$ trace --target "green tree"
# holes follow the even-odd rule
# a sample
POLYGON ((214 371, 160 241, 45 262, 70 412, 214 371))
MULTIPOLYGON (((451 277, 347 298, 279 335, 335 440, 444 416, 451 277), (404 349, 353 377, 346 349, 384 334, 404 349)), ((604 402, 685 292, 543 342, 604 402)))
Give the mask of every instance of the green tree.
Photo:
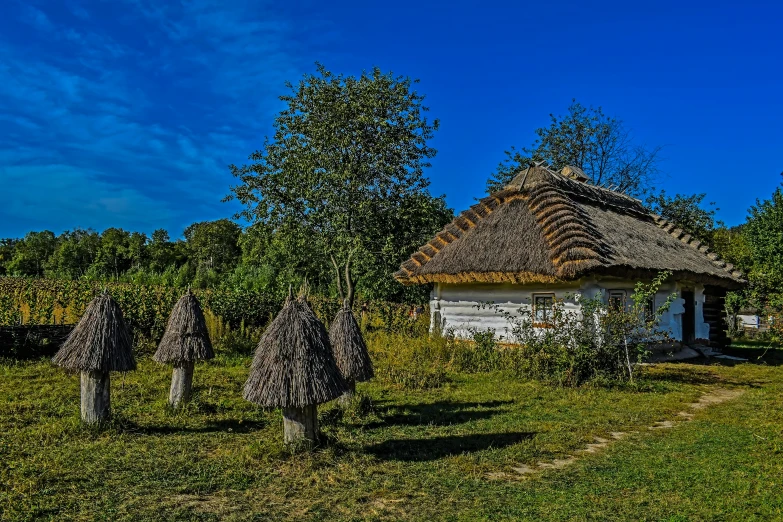
POLYGON ((750 274, 750 280, 754 294, 760 302, 765 303, 771 299, 778 301, 783 293, 783 189, 779 186, 775 191, 770 199, 756 202, 749 210, 749 215, 743 229, 748 244, 752 253, 753 263, 753 268, 750 274))
POLYGON ((550 126, 536 129, 537 138, 531 147, 523 147, 521 151, 512 147, 506 154, 506 158, 487 182, 487 191, 491 193, 502 188, 510 182, 519 170, 528 166, 531 161, 544 161, 557 170, 569 165, 578 167, 583 170, 593 184, 607 186, 639 198, 650 192, 658 172, 657 163, 660 147, 651 148, 635 143, 621 120, 606 116, 601 108, 585 107, 573 100, 565 116, 550 115, 550 126))
POLYGON ((740 225, 734 227, 728 228, 724 226, 720 226, 716 228, 712 236, 712 246, 716 253, 724 260, 735 265, 747 275, 750 273, 753 267, 753 253, 744 230, 745 230, 745 225, 740 225))
MULTIPOLYGON (((313 290, 324 293, 328 292, 333 279, 331 263, 318 249, 314 248, 309 232, 293 222, 274 230, 265 223, 259 222, 249 227, 239 240, 242 250, 242 262, 236 275, 245 278, 251 275, 256 280, 252 287, 261 288, 281 297, 287 293, 289 285, 298 287, 305 278, 313 290)), ((237 286, 237 281, 230 281, 233 286, 237 286)), ((246 281, 241 286, 247 288, 246 281)))
POLYGON ((136 232, 132 232, 128 239, 128 256, 130 260, 132 269, 141 270, 146 263, 147 259, 147 250, 148 238, 145 233, 136 232))
MULTIPOLYGON (((409 258, 412 252, 431 239, 439 230, 453 219, 453 210, 447 207, 444 197, 431 197, 426 193, 407 197, 396 209, 396 215, 389 218, 392 227, 384 227, 382 223, 376 223, 379 230, 387 229, 384 237, 380 235, 373 246, 372 255, 362 257, 361 267, 365 274, 360 289, 366 298, 403 302, 420 302, 428 300, 429 288, 424 285, 402 286, 389 275, 399 269, 400 264, 409 258)), ((383 215, 377 219, 386 219, 383 215)))
POLYGON ((6 267, 9 274, 22 276, 43 276, 46 264, 57 247, 57 240, 53 232, 46 230, 39 232, 30 232, 21 240, 15 246, 13 257, 6 267))
POLYGON ((13 257, 18 239, 6 238, 4 239, 0 239, 0 275, 5 275, 9 273, 7 267, 13 257))
POLYGON ((111 277, 116 279, 131 267, 133 256, 130 244, 130 233, 120 228, 116 228, 112 227, 105 230, 101 235, 101 239, 100 248, 92 269, 96 271, 98 275, 111 277))
POLYGON ((152 233, 149 244, 147 246, 147 254, 150 269, 156 273, 164 273, 169 267, 173 267, 175 263, 174 254, 174 245, 171 243, 169 233, 164 229, 157 229, 152 233))
POLYGON ((50 277, 57 277, 71 279, 77 279, 84 276, 95 261, 101 246, 101 239, 98 233, 92 230, 76 229, 72 231, 66 231, 58 237, 58 245, 47 264, 46 275, 50 277))
POLYGON ((377 68, 358 77, 333 74, 318 63, 316 74, 308 74, 295 86, 289 84, 290 94, 280 97, 287 107, 274 119, 274 138, 265 140, 264 147, 250 156, 251 164, 240 167, 231 165, 231 171, 241 182, 232 188, 232 195, 246 206, 243 216, 269 226, 276 234, 291 231, 306 232, 308 250, 331 264, 338 295, 353 301, 358 280, 362 278, 360 257, 382 255, 382 246, 397 226, 396 217, 411 198, 429 197, 424 170, 437 152, 427 144, 438 127, 438 120, 428 121, 422 96, 412 89, 414 81, 382 72, 377 68))
POLYGON ((686 231, 701 241, 711 245, 716 225, 715 214, 719 209, 714 207, 715 203, 710 202, 705 209, 704 203, 705 193, 690 195, 676 194, 672 197, 666 195, 665 190, 661 190, 659 194, 648 197, 646 203, 649 209, 686 231))
POLYGON ((240 226, 227 219, 194 223, 187 227, 184 232, 186 246, 190 259, 194 261, 198 269, 213 270, 218 273, 232 269, 236 264, 241 252, 238 243, 241 232, 240 226))

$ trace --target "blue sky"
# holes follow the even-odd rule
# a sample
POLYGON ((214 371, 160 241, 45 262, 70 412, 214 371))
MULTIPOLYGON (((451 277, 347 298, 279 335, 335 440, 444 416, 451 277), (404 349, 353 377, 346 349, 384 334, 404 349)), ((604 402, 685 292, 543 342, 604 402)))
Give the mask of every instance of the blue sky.
POLYGON ((429 174, 434 194, 446 194, 449 205, 461 211, 483 193, 485 182, 509 146, 529 146, 535 128, 548 124, 548 113, 563 113, 573 97, 623 120, 638 143, 663 146, 661 186, 671 193, 705 192, 720 208, 719 217, 731 225, 741 223, 755 198, 767 198, 780 182, 783 169, 783 9, 779 2, 557 2, 368 2, 266 3, 258 1, 172 2, 140 0, 105 2, 5 0, 0 31, 0 237, 19 236, 30 230, 121 227, 148 232, 164 226, 176 238, 189 223, 232 215, 237 205, 220 201, 233 182, 226 165, 243 163, 269 133, 286 80, 295 82, 319 60, 333 71, 355 74, 375 66, 415 78, 441 128, 432 144, 439 150, 429 174))

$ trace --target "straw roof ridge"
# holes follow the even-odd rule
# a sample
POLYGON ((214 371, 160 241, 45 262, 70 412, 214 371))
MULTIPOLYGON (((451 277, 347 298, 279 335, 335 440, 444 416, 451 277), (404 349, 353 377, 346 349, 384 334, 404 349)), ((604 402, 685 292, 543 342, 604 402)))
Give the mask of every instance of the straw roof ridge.
POLYGON ((259 341, 244 390, 244 398, 251 402, 266 407, 297 408, 324 403, 339 397, 346 389, 346 384, 337 366, 330 344, 328 332, 312 311, 304 298, 293 299, 289 296, 283 308, 269 325, 259 341))
POLYGON ((338 312, 329 329, 329 337, 337 365, 344 378, 361 382, 371 379, 374 375, 372 363, 359 326, 350 307, 346 303, 338 312))
POLYGON ((211 359, 215 357, 202 309, 197 298, 189 291, 177 301, 171 312, 167 326, 154 357, 156 362, 177 365, 198 360, 211 359))
POLYGON ((484 198, 460 215, 406 261, 394 275, 402 284, 483 282, 542 283, 572 280, 592 271, 609 274, 628 272, 651 274, 666 269, 695 281, 735 288, 744 284, 741 273, 725 263, 703 245, 659 216, 651 215, 639 201, 626 195, 571 179, 540 166, 533 166, 522 172, 504 189, 484 198))
POLYGON ((124 372, 136 369, 136 363, 132 350, 132 340, 119 305, 105 290, 92 300, 86 309, 80 320, 53 358, 53 363, 69 370, 80 371, 124 372))

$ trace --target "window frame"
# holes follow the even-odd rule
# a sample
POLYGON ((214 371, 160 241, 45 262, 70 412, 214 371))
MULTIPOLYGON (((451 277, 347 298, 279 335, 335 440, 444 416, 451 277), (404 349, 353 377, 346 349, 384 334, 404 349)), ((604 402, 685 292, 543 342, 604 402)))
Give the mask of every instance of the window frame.
POLYGON ((532 293, 532 309, 533 327, 538 328, 550 328, 554 327, 553 318, 554 307, 556 299, 556 294, 553 292, 532 293), (538 320, 537 313, 538 313, 537 298, 547 298, 551 299, 551 303, 548 309, 544 309, 547 313, 543 322, 538 320))
POLYGON ((642 311, 643 317, 644 322, 651 322, 655 316, 657 310, 655 304, 656 306, 656 299, 657 295, 658 294, 654 295, 644 303, 644 307, 642 311))
POLYGON ((607 304, 610 309, 615 309, 623 311, 627 310, 628 297, 627 290, 623 289, 607 289, 607 304), (620 293, 622 297, 622 303, 620 307, 615 308, 613 305, 613 301, 620 293))

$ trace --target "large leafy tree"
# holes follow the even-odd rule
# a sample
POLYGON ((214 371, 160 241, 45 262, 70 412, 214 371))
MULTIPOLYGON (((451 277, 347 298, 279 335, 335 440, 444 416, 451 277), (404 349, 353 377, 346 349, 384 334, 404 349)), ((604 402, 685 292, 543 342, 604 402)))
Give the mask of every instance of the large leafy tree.
POLYGON ((630 132, 624 125, 622 121, 604 114, 602 108, 584 107, 574 99, 565 115, 550 115, 550 126, 536 129, 535 133, 538 137, 532 145, 518 150, 512 147, 487 183, 487 192, 493 192, 508 184, 519 170, 528 166, 531 161, 543 161, 559 170, 567 165, 576 166, 583 170, 593 184, 606 186, 640 198, 650 192, 658 172, 657 161, 660 147, 649 148, 634 142, 630 132))
MULTIPOLYGON (((353 301, 358 281, 365 273, 367 265, 383 258, 386 243, 412 231, 402 229, 408 225, 399 221, 401 209, 418 204, 423 208, 433 205, 424 171, 436 151, 427 144, 438 127, 438 120, 427 120, 423 97, 413 89, 414 81, 375 69, 357 76, 334 75, 319 63, 316 74, 307 74, 296 86, 289 84, 290 93, 280 98, 287 106, 274 120, 274 137, 266 139, 263 148, 250 156, 251 163, 241 167, 231 166, 232 172, 240 181, 231 194, 246 206, 244 216, 265 225, 277 235, 292 231, 306 234, 308 254, 326 260, 333 271, 333 281, 340 296, 353 301)), ((416 230, 419 244, 443 223, 440 214, 416 230)))

